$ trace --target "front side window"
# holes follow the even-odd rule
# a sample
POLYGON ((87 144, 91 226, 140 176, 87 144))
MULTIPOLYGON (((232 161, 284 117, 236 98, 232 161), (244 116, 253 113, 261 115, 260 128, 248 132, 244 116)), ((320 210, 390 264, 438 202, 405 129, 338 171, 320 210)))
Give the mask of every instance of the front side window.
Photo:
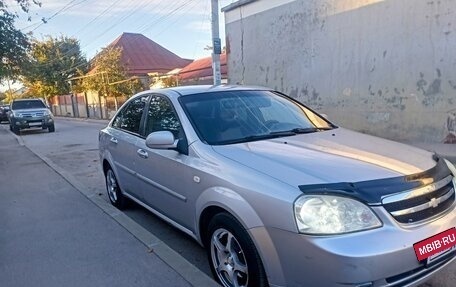
POLYGON ((148 97, 146 94, 142 96, 138 97, 128 103, 119 113, 114 120, 112 125, 113 127, 137 134, 141 133, 140 132, 140 124, 142 116, 148 97))
POLYGON ((168 131, 172 132, 175 138, 179 138, 181 130, 181 125, 172 105, 168 100, 161 96, 157 95, 153 95, 150 101, 147 117, 146 124, 146 136, 153 132, 162 131, 168 131))
POLYGON ((183 96, 179 100, 200 138, 205 142, 212 145, 222 145, 266 139, 320 131, 335 128, 333 125, 306 107, 286 97, 271 91, 264 91, 247 90, 243 91, 226 91, 183 96))

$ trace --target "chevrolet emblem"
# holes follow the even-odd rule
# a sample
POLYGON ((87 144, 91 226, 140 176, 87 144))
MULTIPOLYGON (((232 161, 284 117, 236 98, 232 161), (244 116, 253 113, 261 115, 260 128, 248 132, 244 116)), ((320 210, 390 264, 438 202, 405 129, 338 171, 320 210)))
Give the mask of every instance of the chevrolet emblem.
POLYGON ((439 205, 439 202, 435 199, 437 198, 432 198, 429 203, 429 206, 435 208, 439 205))

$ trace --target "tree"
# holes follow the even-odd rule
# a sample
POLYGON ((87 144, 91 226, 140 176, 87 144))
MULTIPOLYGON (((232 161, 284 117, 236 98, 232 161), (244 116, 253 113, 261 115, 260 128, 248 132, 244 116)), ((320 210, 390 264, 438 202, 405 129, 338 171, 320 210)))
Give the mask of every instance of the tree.
POLYGON ((172 87, 176 87, 178 84, 177 76, 172 76, 165 78, 162 80, 164 89, 165 88, 172 87))
MULTIPOLYGON (((17 13, 10 12, 4 0, 0 0, 0 76, 0 81, 7 79, 14 79, 19 76, 24 63, 24 59, 26 59, 26 52, 29 47, 29 40, 27 35, 15 27, 15 20, 19 17, 17 13)), ((26 13, 28 13, 31 3, 41 6, 41 3, 36 0, 15 0, 19 5, 22 10, 26 13)))
POLYGON ((69 94, 73 90, 71 86, 73 83, 76 87, 79 82, 70 82, 70 79, 83 74, 87 68, 87 61, 82 54, 79 43, 76 39, 62 36, 55 38, 49 36, 43 41, 35 40, 32 42, 27 69, 23 73, 23 83, 28 89, 29 96, 48 97, 55 95, 69 94))
POLYGON ((107 96, 113 96, 115 99, 117 108, 117 97, 122 96, 126 96, 128 97, 143 89, 142 85, 139 79, 128 76, 125 66, 121 63, 122 49, 119 47, 106 47, 98 54, 97 54, 91 62, 92 69, 83 80, 82 85, 85 90, 89 90, 98 91, 99 95, 107 96))

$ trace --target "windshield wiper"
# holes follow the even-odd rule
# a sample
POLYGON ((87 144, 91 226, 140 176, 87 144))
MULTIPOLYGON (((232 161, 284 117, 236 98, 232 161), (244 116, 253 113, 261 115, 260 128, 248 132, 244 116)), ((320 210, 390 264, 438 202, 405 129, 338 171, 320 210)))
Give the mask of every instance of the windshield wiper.
POLYGON ((257 135, 252 135, 237 139, 222 141, 217 143, 218 145, 233 144, 247 142, 267 139, 271 139, 280 137, 293 136, 299 134, 311 133, 320 131, 325 130, 329 130, 333 128, 326 127, 322 128, 318 128, 312 127, 314 128, 295 128, 290 130, 282 131, 276 131, 265 134, 257 135))
POLYGON ((325 130, 329 130, 333 128, 327 127, 319 128, 313 127, 311 128, 294 128, 290 130, 282 131, 275 131, 270 133, 272 136, 272 134, 275 135, 286 135, 291 134, 289 135, 303 134, 316 132, 325 130))
POLYGON ((289 132, 285 135, 272 133, 259 135, 252 135, 237 139, 229 140, 222 141, 217 144, 219 144, 223 145, 228 144, 233 144, 247 142, 260 140, 269 139, 285 136, 297 135, 295 134, 297 133, 291 133, 289 132))

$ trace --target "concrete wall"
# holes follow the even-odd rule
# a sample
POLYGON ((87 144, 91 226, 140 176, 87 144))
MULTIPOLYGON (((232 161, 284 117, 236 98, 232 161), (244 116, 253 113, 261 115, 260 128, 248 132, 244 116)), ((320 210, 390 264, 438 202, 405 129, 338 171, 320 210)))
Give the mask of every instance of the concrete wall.
POLYGON ((264 85, 287 93, 319 111, 328 114, 331 119, 342 126, 392 139, 431 142, 442 142, 456 133, 456 1, 450 0, 295 0, 258 0, 225 13, 228 56, 228 74, 230 83, 264 85))

